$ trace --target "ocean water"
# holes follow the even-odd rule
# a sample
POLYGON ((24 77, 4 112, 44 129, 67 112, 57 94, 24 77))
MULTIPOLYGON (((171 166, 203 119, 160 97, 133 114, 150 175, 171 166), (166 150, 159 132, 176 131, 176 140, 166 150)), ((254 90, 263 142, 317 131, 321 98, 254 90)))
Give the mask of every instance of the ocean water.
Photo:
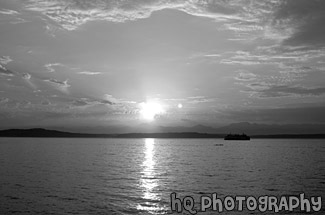
MULTIPOLYGON (((310 212, 317 214, 325 214, 324 206, 325 190, 325 140, 267 139, 254 139, 250 141, 226 141, 219 139, 90 139, 42 138, 0 138, 0 214, 172 214, 170 193, 176 193, 176 197, 181 200, 186 196, 193 197, 194 209, 200 214, 220 214, 211 208, 204 212, 200 211, 200 196, 210 196, 215 192, 220 199, 229 196, 252 196, 257 197, 265 195, 274 196, 298 196, 303 192, 307 197, 316 196, 322 197, 322 205, 319 212, 310 212)), ((258 210, 250 211, 244 208, 244 211, 224 211, 223 214, 261 214, 258 210)), ((305 214, 305 212, 296 209, 292 214, 305 214)), ((186 209, 179 214, 191 214, 186 209)), ((262 214, 276 214, 270 210, 262 214)), ((283 210, 280 214, 288 214, 283 210)))

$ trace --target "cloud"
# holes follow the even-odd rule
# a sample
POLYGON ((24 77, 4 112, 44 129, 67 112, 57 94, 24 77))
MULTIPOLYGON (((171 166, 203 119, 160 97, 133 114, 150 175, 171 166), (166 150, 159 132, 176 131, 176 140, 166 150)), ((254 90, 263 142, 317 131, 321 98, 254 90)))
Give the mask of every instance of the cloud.
POLYGON ((302 123, 300 122, 309 123, 325 123, 325 106, 311 106, 309 107, 296 107, 292 108, 288 107, 264 108, 265 109, 260 108, 248 109, 225 109, 220 111, 223 115, 230 119, 236 119, 236 121, 256 122, 263 123, 302 123))
MULTIPOLYGON (((260 73, 258 77, 260 81, 264 81, 271 82, 275 85, 287 84, 299 81, 303 81, 307 78, 313 78, 316 76, 321 76, 321 72, 323 71, 324 65, 321 60, 325 57, 325 48, 312 48, 304 46, 294 47, 276 44, 271 46, 259 46, 252 50, 246 51, 240 51, 226 52, 223 54, 223 58, 219 63, 237 67, 240 65, 248 70, 253 70, 255 74, 260 73)), ((234 79, 243 81, 245 74, 241 74, 234 79)))
POLYGON ((245 32, 249 32, 260 31, 264 30, 264 27, 262 26, 260 26, 254 23, 250 24, 247 24, 243 25, 242 22, 237 22, 233 23, 225 24, 224 26, 226 29, 234 31, 240 33, 245 32))
POLYGON ((79 72, 78 74, 87 75, 96 75, 103 74, 101 72, 97 72, 85 71, 81 71, 83 72, 79 72))
POLYGON ((295 64, 300 63, 304 63, 312 60, 319 59, 325 57, 325 49, 318 48, 316 49, 311 49, 304 46, 293 48, 288 46, 275 45, 271 46, 261 46, 254 50, 248 51, 242 51, 228 52, 223 55, 224 59, 219 62, 222 64, 228 64, 233 65, 231 64, 250 65, 258 65, 262 64, 275 65, 282 66, 287 63, 295 64))
POLYGON ((43 100, 41 103, 41 105, 47 106, 52 104, 51 103, 51 102, 47 100, 43 100))
POLYGON ((37 89, 37 87, 31 80, 31 76, 32 78, 31 74, 27 73, 23 73, 22 76, 22 77, 31 88, 35 90, 37 89))
POLYGON ((102 99, 104 100, 99 100, 97 101, 101 104, 112 105, 116 103, 113 102, 108 100, 102 99))
MULTIPOLYGON (((29 0, 24 2, 25 10, 39 12, 62 28, 68 30, 75 30, 84 24, 91 21, 100 20, 115 22, 123 22, 136 20, 150 17, 153 12, 165 9, 172 9, 182 11, 193 16, 206 17, 217 21, 222 24, 219 30, 226 30, 234 32, 235 36, 232 40, 252 40, 260 38, 265 39, 269 39, 282 42, 287 45, 302 45, 300 44, 314 45, 318 44, 325 45, 325 29, 322 27, 325 20, 325 2, 317 0, 266 0, 262 1, 250 0, 230 0, 224 1, 202 0, 134 0, 130 1, 126 0, 29 0)), ((3 13, 15 13, 10 11, 6 11, 3 13)))
POLYGON ((294 26, 294 30, 291 36, 284 41, 284 44, 289 45, 321 45, 325 45, 325 30, 324 26, 325 18, 325 2, 317 0, 287 0, 282 2, 281 7, 275 12, 274 17, 274 25, 279 27, 283 29, 289 26, 294 26))
POLYGON ((203 57, 219 57, 222 55, 220 54, 207 54, 203 55, 203 57))
POLYGON ((325 87, 311 87, 311 88, 296 86, 273 86, 268 89, 263 90, 261 95, 267 97, 272 97, 291 96, 289 95, 298 96, 319 96, 325 94, 325 87))
POLYGON ((81 107, 84 106, 88 106, 89 104, 89 102, 88 102, 83 99, 78 99, 80 100, 74 100, 72 103, 73 106, 81 107))
POLYGON ((194 104, 204 103, 215 102, 216 100, 216 98, 209 98, 205 96, 194 96, 192 97, 188 97, 186 100, 187 103, 194 104))
POLYGON ((7 64, 13 61, 10 57, 11 56, 4 56, 0 57, 0 64, 6 65, 7 64))
POLYGON ((10 100, 7 98, 0 98, 0 104, 4 104, 8 102, 10 100))
POLYGON ((65 66, 63 64, 59 63, 50 63, 43 66, 47 69, 47 71, 51 73, 51 72, 55 72, 56 71, 53 67, 61 66, 65 66))
POLYGON ((248 3, 245 7, 247 12, 255 19, 253 22, 238 22, 231 23, 227 26, 229 30, 237 31, 239 35, 245 33, 243 37, 247 38, 251 37, 256 38, 260 38, 271 39, 279 42, 283 45, 298 46, 305 45, 310 46, 321 45, 325 45, 325 29, 322 27, 325 20, 325 16, 324 12, 325 8, 325 4, 323 1, 315 0, 275 0, 273 1, 239 1, 248 3))
POLYGON ((6 9, 0 9, 0 22, 7 22, 12 24, 16 24, 28 22, 25 19, 21 18, 21 14, 18 12, 14 10, 6 9))
POLYGON ((270 84, 265 83, 267 82, 261 82, 259 83, 251 83, 246 85, 247 87, 253 90, 257 91, 261 91, 267 89, 269 89, 270 85, 270 84))
POLYGON ((113 105, 114 103, 114 102, 104 99, 100 99, 84 98, 80 98, 75 100, 71 103, 72 107, 81 107, 86 108, 84 107, 89 107, 97 105, 113 105))
POLYGON ((244 72, 240 72, 238 76, 235 77, 235 80, 242 81, 251 81, 256 80, 256 75, 252 73, 244 72))
POLYGON ((248 87, 254 91, 246 91, 252 93, 253 97, 264 98, 278 97, 299 96, 320 96, 325 94, 325 87, 311 87, 297 86, 275 85, 264 83, 252 83, 247 85, 247 88, 248 87))
POLYGON ((115 98, 111 95, 109 94, 105 94, 104 96, 104 100, 107 101, 111 102, 112 103, 119 103, 119 100, 115 98))
POLYGON ((50 23, 46 23, 48 24, 44 27, 47 34, 52 37, 56 37, 56 34, 59 29, 58 27, 50 23))
POLYGON ((44 81, 48 82, 55 85, 59 87, 66 88, 70 87, 69 83, 68 85, 68 80, 64 81, 60 81, 52 78, 50 79, 45 79, 44 81))
POLYGON ((90 21, 97 20, 105 20, 115 22, 124 22, 128 20, 132 20, 149 17, 152 11, 152 6, 159 4, 159 1, 127 1, 87 0, 67 0, 69 1, 61 0, 30 0, 26 5, 26 10, 36 11, 40 12, 50 19, 58 24, 63 28, 67 30, 74 30, 83 24, 90 21))
POLYGON ((0 75, 10 76, 14 76, 14 73, 11 71, 7 69, 7 68, 0 64, 0 75))
POLYGON ((20 111, 21 108, 27 108, 31 107, 32 102, 25 100, 19 100, 10 98, 3 98, 1 99, 0 100, 1 108, 8 109, 12 113, 10 114, 14 114, 20 111))
POLYGON ((20 13, 14 10, 6 9, 2 9, 1 11, 0 9, 0 14, 7 15, 19 15, 20 13))
MULTIPOLYGON (((134 0, 130 1, 126 0, 29 0, 24 2, 25 10, 39 12, 62 28, 68 30, 75 30, 87 22, 98 20, 114 22, 122 22, 138 20, 150 17, 153 12, 165 9, 172 9, 182 11, 193 16, 206 17, 217 21, 222 24, 220 30, 226 30, 234 32, 235 36, 232 40, 252 40, 260 38, 265 39, 269 39, 281 42, 287 45, 302 45, 300 44, 314 45, 318 44, 325 45, 325 29, 322 27, 325 20, 325 2, 317 0, 266 0, 262 1, 250 0, 230 0, 224 1, 202 0, 134 0)), ((7 11, 3 13, 15 13, 7 11)))
POLYGON ((275 44, 277 45, 269 46, 261 46, 257 48, 256 53, 260 53, 262 60, 267 60, 268 57, 272 60, 290 60, 293 62, 305 62, 312 59, 323 58, 325 57, 325 49, 321 47, 310 47, 302 45, 293 47, 293 46, 282 45, 280 44, 275 44))
POLYGON ((149 17, 152 13, 152 12, 164 9, 176 9, 195 16, 207 17, 213 19, 221 21, 232 20, 244 22, 250 22, 250 26, 251 26, 266 14, 270 13, 273 9, 272 6, 276 5, 276 1, 269 2, 269 1, 260 2, 252 1, 222 1, 200 0, 184 1, 186 0, 153 0, 151 1, 143 0, 123 1, 113 0, 30 0, 26 3, 26 9, 28 10, 40 12, 63 27, 68 30, 74 30, 86 22, 96 20, 105 20, 113 22, 122 22, 135 20, 149 17))
POLYGON ((249 66, 250 65, 257 65, 261 64, 261 63, 257 61, 243 60, 236 60, 226 59, 222 59, 220 62, 220 64, 224 64, 233 65, 237 64, 249 66))
POLYGON ((24 73, 22 76, 23 79, 30 80, 31 79, 31 75, 28 73, 24 73))

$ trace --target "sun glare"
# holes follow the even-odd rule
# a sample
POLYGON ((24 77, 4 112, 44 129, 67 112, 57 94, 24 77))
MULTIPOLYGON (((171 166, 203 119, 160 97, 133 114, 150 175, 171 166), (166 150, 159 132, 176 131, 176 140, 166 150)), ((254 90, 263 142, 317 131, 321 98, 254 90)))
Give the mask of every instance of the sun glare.
POLYGON ((140 113, 143 119, 150 121, 153 121, 157 115, 163 114, 165 111, 162 106, 162 105, 156 102, 147 102, 145 103, 141 103, 141 108, 140 113))

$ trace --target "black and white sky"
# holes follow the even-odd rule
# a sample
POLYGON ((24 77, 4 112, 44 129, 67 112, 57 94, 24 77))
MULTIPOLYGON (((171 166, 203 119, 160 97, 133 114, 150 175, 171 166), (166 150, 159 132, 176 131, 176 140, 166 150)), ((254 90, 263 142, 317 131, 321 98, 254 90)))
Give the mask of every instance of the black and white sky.
POLYGON ((119 128, 122 133, 124 127, 154 126, 192 126, 198 124, 210 126, 220 126, 243 121, 258 123, 296 124, 309 123, 325 123, 325 1, 320 0, 134 0, 0 0, 0 128, 45 127, 70 128, 86 127, 94 131, 98 128, 119 128))

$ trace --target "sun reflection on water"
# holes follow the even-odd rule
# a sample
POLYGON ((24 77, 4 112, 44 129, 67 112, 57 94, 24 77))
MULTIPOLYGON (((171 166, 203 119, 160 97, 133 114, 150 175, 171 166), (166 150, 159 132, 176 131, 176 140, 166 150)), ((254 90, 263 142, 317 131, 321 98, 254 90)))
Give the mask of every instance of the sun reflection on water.
POLYGON ((155 178, 155 171, 154 166, 155 168, 154 152, 155 154, 154 147, 155 143, 154 139, 145 139, 145 147, 144 151, 145 157, 143 164, 143 168, 141 181, 141 185, 144 189, 144 198, 146 199, 153 200, 157 200, 157 195, 153 192, 152 192, 155 187, 157 186, 157 182, 155 178))
POLYGON ((145 138, 144 153, 145 156, 142 165, 143 169, 141 173, 142 173, 140 181, 140 185, 143 190, 143 199, 147 200, 143 204, 139 204, 137 208, 138 210, 142 210, 149 211, 153 213, 156 211, 162 210, 164 208, 159 207, 158 203, 156 202, 160 200, 160 199, 156 192, 154 190, 158 185, 158 180, 160 180, 156 178, 155 163, 156 165, 155 156, 155 140, 151 138, 147 138, 146 140, 145 138))

